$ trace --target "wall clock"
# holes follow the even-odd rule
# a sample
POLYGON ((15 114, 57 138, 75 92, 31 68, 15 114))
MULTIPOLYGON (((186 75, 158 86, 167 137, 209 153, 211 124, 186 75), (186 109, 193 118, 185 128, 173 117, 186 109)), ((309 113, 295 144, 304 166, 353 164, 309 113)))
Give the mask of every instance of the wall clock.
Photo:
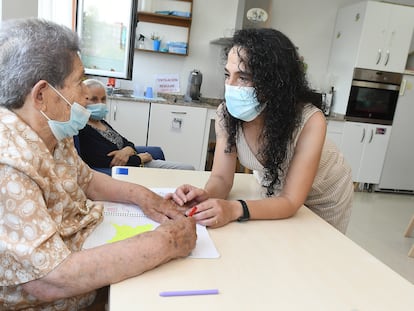
POLYGON ((255 23, 266 22, 266 21, 268 18, 268 14, 264 9, 258 8, 252 8, 248 10, 246 16, 248 20, 255 23))

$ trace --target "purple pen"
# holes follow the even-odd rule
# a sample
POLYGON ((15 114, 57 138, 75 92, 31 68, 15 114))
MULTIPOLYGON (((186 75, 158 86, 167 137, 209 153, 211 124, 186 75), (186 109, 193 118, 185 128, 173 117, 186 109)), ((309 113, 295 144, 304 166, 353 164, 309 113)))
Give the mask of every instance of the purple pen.
POLYGON ((203 290, 186 290, 170 291, 166 291, 160 292, 160 294, 159 295, 163 297, 180 296, 202 295, 214 295, 219 293, 218 289, 205 289, 203 290))

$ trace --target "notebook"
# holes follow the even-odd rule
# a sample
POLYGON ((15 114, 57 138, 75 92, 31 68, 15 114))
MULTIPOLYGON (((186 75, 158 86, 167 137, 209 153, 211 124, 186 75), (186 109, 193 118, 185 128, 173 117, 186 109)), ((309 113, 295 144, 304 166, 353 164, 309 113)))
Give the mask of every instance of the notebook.
MULTIPOLYGON (((83 246, 84 249, 92 248, 97 246, 122 240, 144 232, 153 230, 160 224, 145 216, 140 207, 135 205, 110 202, 103 202, 104 206, 104 219, 86 240, 83 246)), ((220 256, 205 226, 197 224, 196 228, 197 234, 196 246, 188 257, 195 258, 217 258, 220 256)), ((154 188, 153 191, 163 196, 166 193, 172 192, 176 189, 162 188, 154 188)))

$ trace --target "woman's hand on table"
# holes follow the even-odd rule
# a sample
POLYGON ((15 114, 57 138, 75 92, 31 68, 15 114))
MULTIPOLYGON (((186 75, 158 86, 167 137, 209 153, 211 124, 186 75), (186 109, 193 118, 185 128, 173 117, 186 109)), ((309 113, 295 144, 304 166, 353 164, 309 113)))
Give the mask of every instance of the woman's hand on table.
MULTIPOLYGON (((231 201, 220 199, 208 199, 196 205, 197 208, 195 212, 192 217, 198 222, 196 223, 212 228, 216 228, 221 227, 235 220, 241 216, 242 207, 238 201, 231 201)), ((190 209, 185 213, 188 215, 191 209, 190 209)))
POLYGON ((170 193, 164 196, 167 199, 171 199, 180 206, 185 206, 188 208, 193 206, 199 203, 204 201, 209 198, 208 194, 205 190, 188 184, 185 184, 178 187, 174 193, 170 193))
POLYGON ((154 197, 149 201, 154 202, 149 206, 141 206, 141 208, 145 214, 147 216, 157 222, 162 223, 172 219, 185 218, 185 213, 189 207, 184 206, 180 206, 176 204, 173 200, 164 198, 154 193, 154 197))

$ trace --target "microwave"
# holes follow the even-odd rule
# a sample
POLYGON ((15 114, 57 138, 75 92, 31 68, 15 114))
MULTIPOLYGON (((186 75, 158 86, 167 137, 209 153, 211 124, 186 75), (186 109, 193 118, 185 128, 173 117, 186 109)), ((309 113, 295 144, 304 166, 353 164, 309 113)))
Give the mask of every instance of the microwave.
POLYGON ((402 79, 402 74, 357 68, 355 68, 345 117, 345 120, 357 122, 361 122, 391 125, 393 120, 398 99, 400 86, 402 79))

